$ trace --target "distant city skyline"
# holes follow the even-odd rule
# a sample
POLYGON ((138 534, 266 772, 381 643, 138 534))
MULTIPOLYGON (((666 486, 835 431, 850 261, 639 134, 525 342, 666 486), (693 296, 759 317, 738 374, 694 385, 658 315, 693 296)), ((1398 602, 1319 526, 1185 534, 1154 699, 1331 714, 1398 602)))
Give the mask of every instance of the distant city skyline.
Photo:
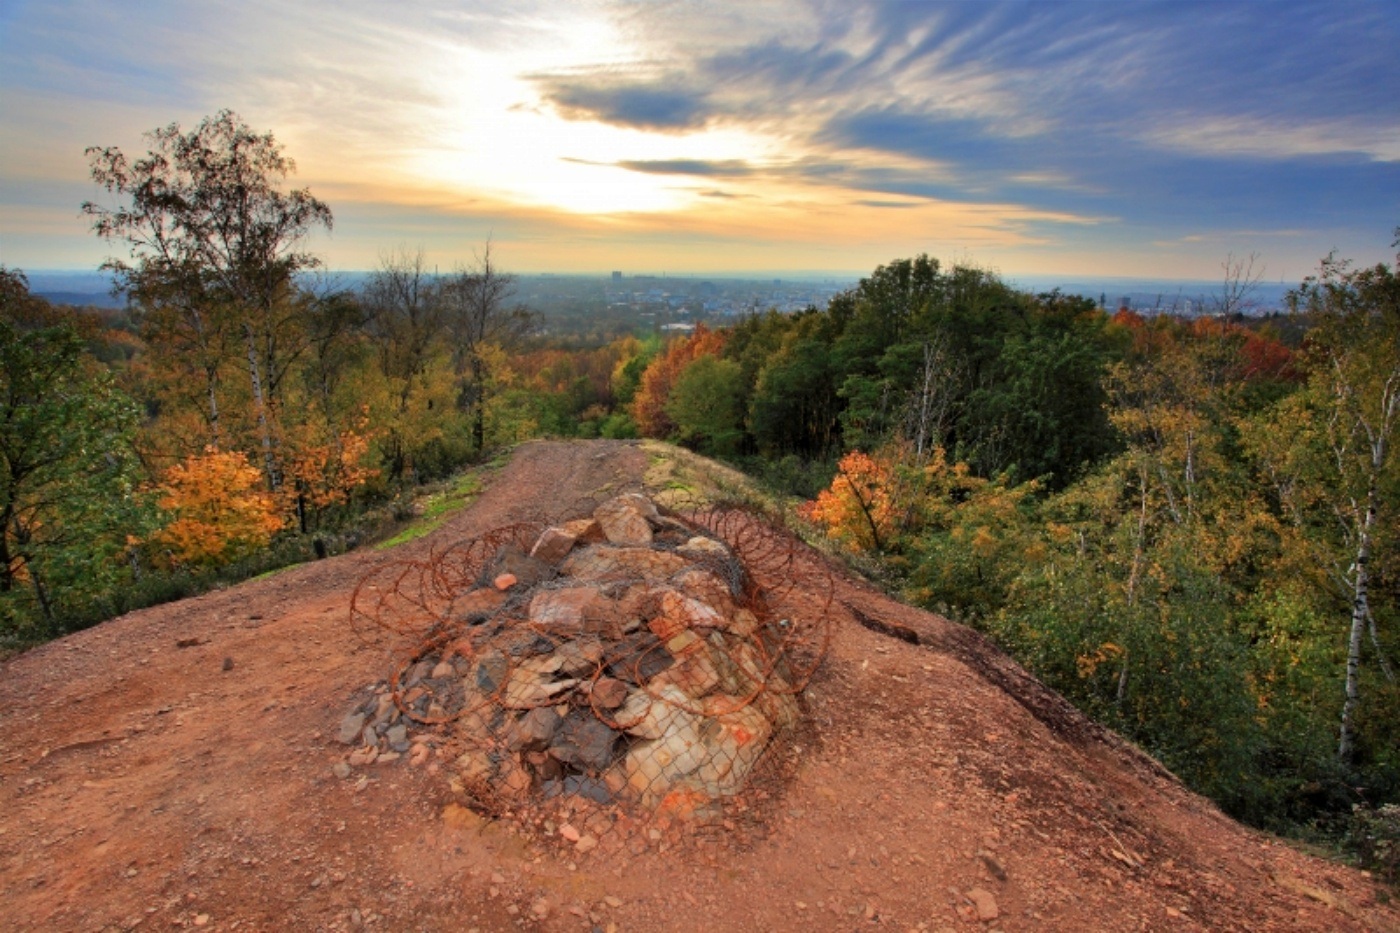
POLYGON ((633 2, 424 2, 390 8, 370 0, 119 4, 100 0, 5 1, 0 13, 0 264, 21 269, 92 269, 122 248, 96 239, 78 206, 104 195, 89 181, 84 147, 117 145, 130 155, 145 153, 144 132, 176 121, 186 128, 227 107, 259 131, 272 131, 299 165, 290 185, 308 187, 335 211, 335 230, 309 242, 332 270, 369 270, 391 249, 421 247, 442 270, 469 262, 489 237, 501 266, 520 273, 837 276, 865 274, 883 262, 920 253, 990 268, 1011 279, 1127 277, 1215 281, 1226 258, 1257 254, 1267 282, 1297 284, 1329 250, 1363 263, 1393 260, 1392 232, 1400 221, 1400 3, 1067 3, 633 2))

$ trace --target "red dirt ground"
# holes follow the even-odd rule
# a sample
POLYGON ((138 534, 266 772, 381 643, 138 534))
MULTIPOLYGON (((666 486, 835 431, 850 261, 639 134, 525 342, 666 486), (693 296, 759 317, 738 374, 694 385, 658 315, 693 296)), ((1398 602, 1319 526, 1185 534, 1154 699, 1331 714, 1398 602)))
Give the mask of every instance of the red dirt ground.
POLYGON ((1363 873, 1312 857, 1230 820, 1144 755, 1089 722, 969 629, 895 602, 847 575, 838 579, 831 654, 806 694, 814 727, 790 749, 792 781, 762 824, 609 854, 572 855, 555 840, 532 838, 453 806, 443 778, 399 761, 342 781, 330 768, 345 755, 334 734, 356 691, 386 678, 404 645, 386 634, 366 646, 347 627, 349 593, 371 567, 587 498, 642 486, 649 455, 634 443, 537 443, 522 446, 477 502, 431 536, 390 552, 359 551, 174 604, 136 612, 29 652, 0 665, 0 925, 9 930, 207 929, 212 930, 787 930, 1400 930, 1400 909, 1363 873))

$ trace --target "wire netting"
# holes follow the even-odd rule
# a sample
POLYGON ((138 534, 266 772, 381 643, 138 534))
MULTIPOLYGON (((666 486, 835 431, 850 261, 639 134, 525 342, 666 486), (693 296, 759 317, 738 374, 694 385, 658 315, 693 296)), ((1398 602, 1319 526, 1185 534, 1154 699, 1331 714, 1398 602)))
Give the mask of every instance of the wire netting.
POLYGON ((463 803, 493 816, 514 815, 560 831, 579 849, 591 848, 621 823, 728 823, 727 815, 750 810, 744 793, 772 794, 780 753, 802 720, 801 695, 830 646, 833 580, 823 563, 804 558, 801 544, 751 509, 730 504, 672 512, 633 492, 599 503, 578 503, 559 520, 514 523, 416 559, 382 565, 360 580, 349 613, 357 631, 387 630, 407 645, 383 688, 365 699, 342 727, 342 740, 355 745, 352 764, 400 757, 442 771, 463 803))

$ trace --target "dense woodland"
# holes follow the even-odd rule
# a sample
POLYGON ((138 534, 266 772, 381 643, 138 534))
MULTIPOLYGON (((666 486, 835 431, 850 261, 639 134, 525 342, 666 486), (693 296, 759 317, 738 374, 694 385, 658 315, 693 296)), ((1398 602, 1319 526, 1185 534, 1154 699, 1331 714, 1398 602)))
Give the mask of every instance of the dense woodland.
POLYGON ((1111 311, 1076 297, 1015 291, 990 272, 920 257, 887 263, 821 310, 765 314, 665 342, 648 333, 585 341, 541 329, 486 244, 472 265, 437 276, 420 253, 393 252, 358 293, 322 288, 306 237, 333 222, 329 205, 284 185, 294 168, 275 141, 225 112, 187 132, 174 125, 150 135, 150 151, 134 161, 115 148, 89 151, 93 175, 111 203, 85 205, 131 303, 116 313, 53 306, 30 294, 22 272, 0 269, 0 635, 12 648, 42 640, 202 584, 351 546, 384 516, 402 512, 414 489, 529 436, 661 437, 733 461, 802 502, 799 515, 915 601, 978 627, 1080 707, 1139 743, 1234 815, 1269 828, 1347 837, 1357 851, 1394 873, 1400 785, 1400 690, 1391 658, 1400 650, 1400 467, 1393 447, 1400 422, 1400 282, 1395 265, 1360 269, 1332 256, 1291 295, 1292 313, 1265 319, 1237 313, 1249 280, 1228 266, 1217 314, 1189 319, 1111 311))

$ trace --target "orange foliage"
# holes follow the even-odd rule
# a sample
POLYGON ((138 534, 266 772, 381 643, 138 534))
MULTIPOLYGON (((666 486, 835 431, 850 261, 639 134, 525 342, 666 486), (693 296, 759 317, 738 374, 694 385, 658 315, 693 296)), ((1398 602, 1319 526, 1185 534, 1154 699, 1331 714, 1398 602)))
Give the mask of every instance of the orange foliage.
MULTIPOLYGON (((342 432, 330 443, 308 446, 298 450, 286 465, 288 483, 287 488, 305 496, 308 504, 316 508, 348 503, 354 491, 379 475, 381 471, 362 465, 369 451, 371 437, 351 429, 342 432)), ((361 420, 361 429, 369 418, 366 414, 361 420)))
POLYGON ((825 527, 829 537, 844 541, 855 550, 881 549, 896 529, 900 510, 895 496, 894 469, 890 464, 855 449, 843 457, 838 466, 838 472, 829 489, 822 491, 816 500, 805 504, 798 510, 803 517, 825 527))
POLYGON ((211 567, 222 565, 265 547, 283 524, 273 495, 261 489, 262 474, 242 453, 221 451, 209 446, 202 454, 192 455, 169 469, 159 487, 161 507, 175 515, 174 521, 151 537, 150 543, 158 549, 157 562, 168 566, 211 567))
POLYGON ((642 435, 661 438, 670 436, 677 428, 665 410, 675 381, 688 364, 703 356, 718 356, 724 348, 727 333, 708 329, 701 322, 691 336, 673 341, 647 368, 643 374, 632 405, 632 415, 642 435))

